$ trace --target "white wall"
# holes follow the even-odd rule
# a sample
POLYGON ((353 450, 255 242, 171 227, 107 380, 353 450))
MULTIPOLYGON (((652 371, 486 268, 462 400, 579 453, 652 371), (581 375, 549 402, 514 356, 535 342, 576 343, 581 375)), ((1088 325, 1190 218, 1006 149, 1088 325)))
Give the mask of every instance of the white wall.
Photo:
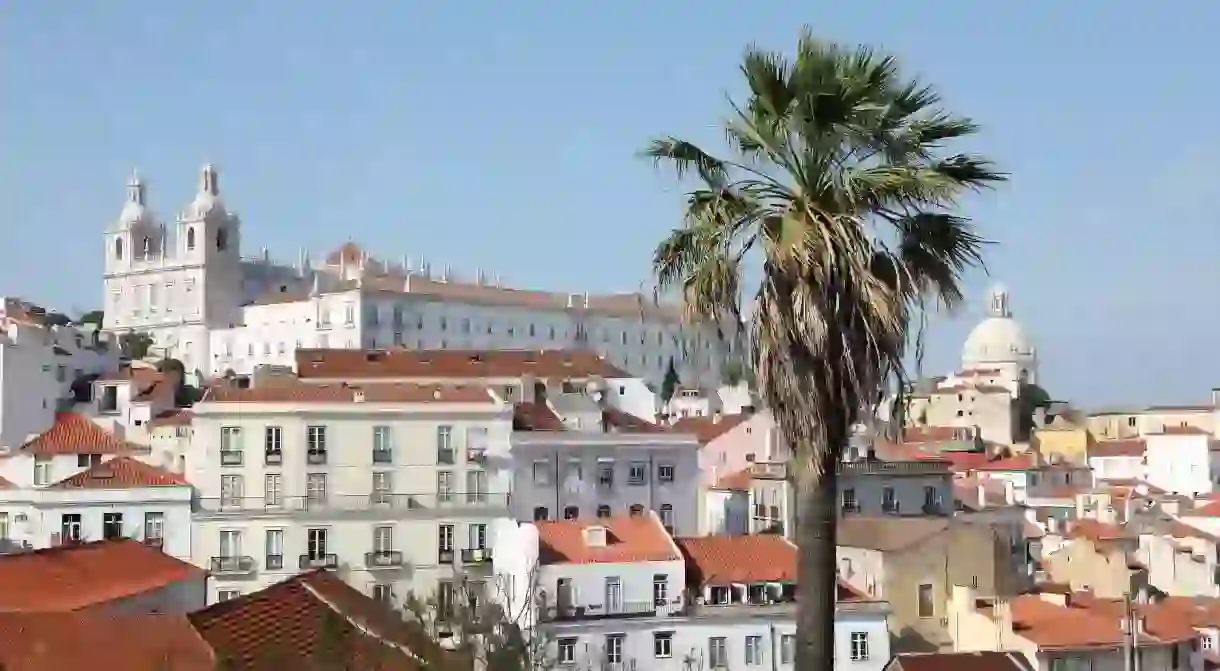
POLYGON ((1090 456, 1088 462, 1095 478, 1099 480, 1104 479, 1145 479, 1145 469, 1142 456, 1090 456))
POLYGON ((1211 457, 1209 449, 1211 436, 1203 434, 1193 435, 1149 434, 1145 436, 1147 464, 1147 479, 1150 484, 1172 493, 1193 496, 1210 493, 1213 489, 1211 457))

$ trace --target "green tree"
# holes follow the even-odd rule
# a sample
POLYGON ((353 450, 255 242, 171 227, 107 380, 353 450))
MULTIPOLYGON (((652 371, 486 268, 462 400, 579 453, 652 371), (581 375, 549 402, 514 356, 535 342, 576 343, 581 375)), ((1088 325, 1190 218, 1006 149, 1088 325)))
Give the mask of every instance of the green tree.
POLYGON ((100 328, 104 321, 104 312, 101 310, 92 310, 82 315, 77 321, 82 324, 94 324, 100 328))
POLYGON ((676 370, 674 359, 671 357, 668 363, 668 367, 662 382, 660 393, 662 400, 667 403, 672 399, 681 383, 680 378, 676 370))
POLYGON ((749 94, 740 104, 733 104, 725 128, 728 145, 724 158, 672 137, 652 141, 645 154, 698 182, 688 194, 684 221, 657 246, 653 264, 660 292, 680 287, 691 321, 741 324, 746 260, 762 271, 747 326, 760 392, 786 442, 795 449, 799 567, 797 667, 805 671, 833 669, 835 583, 835 466, 859 415, 873 411, 894 382, 906 383, 903 359, 910 336, 922 337, 915 327, 936 301, 950 308, 961 301, 960 274, 979 263, 984 242, 956 211, 959 196, 1005 179, 985 158, 946 151, 945 144, 976 133, 975 123, 942 110, 936 90, 901 75, 896 60, 864 47, 850 48, 820 41, 804 32, 794 57, 749 48, 741 68, 749 94))
POLYGON ((121 356, 128 359, 142 359, 148 355, 149 350, 154 343, 152 337, 145 333, 133 332, 128 332, 120 336, 119 340, 121 356))

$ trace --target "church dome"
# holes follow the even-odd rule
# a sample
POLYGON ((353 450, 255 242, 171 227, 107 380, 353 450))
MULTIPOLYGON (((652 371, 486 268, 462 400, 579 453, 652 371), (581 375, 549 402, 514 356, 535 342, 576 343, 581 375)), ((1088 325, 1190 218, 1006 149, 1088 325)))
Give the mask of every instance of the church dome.
POLYGON ((205 218, 214 211, 224 213, 225 209, 219 193, 218 175, 215 167, 209 164, 202 167, 199 190, 193 200, 187 207, 184 213, 184 218, 188 220, 197 220, 205 218))
POLYGON ((154 217, 146 204, 145 188, 144 183, 134 171, 127 185, 127 199, 119 215, 117 222, 117 230, 126 230, 136 228, 145 223, 153 223, 154 217))
POLYGON ((964 345, 962 355, 963 366, 967 367, 978 364, 997 363, 1019 363, 1034 359, 1035 353, 1034 347, 1021 326, 1012 316, 1008 306, 1008 293, 1001 287, 995 287, 991 293, 991 299, 988 311, 989 315, 971 331, 964 345))

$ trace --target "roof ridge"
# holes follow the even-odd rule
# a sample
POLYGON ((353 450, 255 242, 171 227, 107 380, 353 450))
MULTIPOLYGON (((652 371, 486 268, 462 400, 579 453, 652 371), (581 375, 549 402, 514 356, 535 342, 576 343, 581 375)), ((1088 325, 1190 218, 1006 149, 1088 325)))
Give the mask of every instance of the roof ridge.
POLYGON ((372 630, 367 624, 357 620, 354 616, 343 611, 318 591, 314 586, 309 584, 304 578, 308 576, 315 576, 324 572, 323 568, 316 571, 298 576, 303 579, 299 582, 309 594, 336 614, 343 618, 350 624, 363 634, 378 641, 384 645, 398 650, 406 655, 411 659, 422 664, 424 660, 406 647, 388 640, 381 634, 372 630))

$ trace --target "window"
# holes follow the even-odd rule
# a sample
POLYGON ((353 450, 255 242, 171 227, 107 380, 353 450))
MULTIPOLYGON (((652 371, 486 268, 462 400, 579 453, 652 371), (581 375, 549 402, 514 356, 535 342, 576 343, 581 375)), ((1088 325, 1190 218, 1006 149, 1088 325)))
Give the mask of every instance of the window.
POLYGON ((241 536, 239 531, 233 530, 222 530, 220 533, 220 557, 225 558, 234 558, 241 555, 241 536))
POLYGON ((932 486, 924 486, 924 509, 929 510, 936 508, 939 504, 939 496, 936 487, 932 486))
POLYGON ((307 429, 307 450, 310 455, 319 454, 325 455, 326 450, 326 426, 309 426, 307 429))
POLYGON ((642 504, 634 504, 630 506, 629 511, 630 516, 635 517, 642 516, 644 508, 642 504))
POLYGON ((545 485, 550 483, 550 474, 549 463, 544 460, 538 460, 533 463, 533 479, 535 484, 540 485, 545 485))
POLYGON ((216 233, 215 243, 217 251, 224 251, 227 246, 227 231, 223 228, 219 228, 216 233))
POLYGON ((727 640, 725 637, 709 637, 708 652, 709 669, 713 669, 728 668, 727 640))
POLYGON ((392 585, 388 584, 374 584, 372 596, 374 600, 383 605, 388 606, 392 606, 394 602, 394 597, 392 585))
POLYGON ((308 559, 313 560, 324 559, 327 553, 327 530, 323 528, 311 528, 307 530, 307 547, 308 559))
POLYGON ((621 634, 611 634, 606 636, 605 643, 605 651, 607 664, 621 664, 623 660, 623 647, 625 635, 621 634))
POLYGON ((437 471, 437 497, 439 502, 449 502, 452 498, 452 491, 453 487, 451 471, 437 471))
POLYGON ((196 236, 194 227, 190 227, 187 231, 186 242, 186 247, 187 251, 194 251, 196 244, 196 236))
POLYGON ((241 427, 221 427, 220 455, 221 465, 240 465, 242 462, 242 442, 241 427))
POLYGON ((50 480, 50 470, 51 462, 50 457, 42 456, 35 456, 34 461, 34 473, 33 482, 35 486, 44 486, 49 484, 50 480))
POLYGON ((754 666, 761 665, 763 661, 762 636, 747 636, 745 639, 745 664, 748 666, 754 666))
POLYGON ((284 531, 281 529, 268 529, 265 535, 265 568, 268 570, 281 570, 283 566, 284 542, 284 531))
POLYGON ((237 507, 242 505, 242 499, 244 495, 244 484, 241 475, 222 475, 221 480, 220 505, 223 507, 237 507))
POLYGON ((327 479, 326 474, 320 473, 308 473, 306 483, 307 505, 324 505, 327 499, 327 479))
POLYGON ((230 600, 237 599, 240 595, 240 590, 223 589, 218 591, 218 602, 224 602, 230 600))
POLYGON ((1132 416, 1127 418, 1127 425, 1132 428, 1136 427, 1136 417, 1132 416))
POLYGON ((375 426, 373 429, 373 463, 392 463, 392 438, 391 427, 387 426, 375 426))
POLYGON ((674 529, 674 523, 673 506, 670 504, 663 504, 658 512, 658 516, 663 526, 668 532, 672 534, 674 529))
POLYGON ((486 541, 487 537, 486 530, 486 524, 479 523, 468 525, 468 549, 482 550, 486 549, 486 541))
POLYGON ((890 486, 883 487, 882 507, 885 512, 897 512, 898 508, 898 504, 894 487, 890 486))
POLYGON ((389 552, 393 550, 393 526, 380 526, 374 528, 373 543, 374 551, 380 553, 389 552))
POLYGON ((853 661, 863 661, 868 660, 868 632, 851 632, 850 637, 850 659, 853 661))
POLYGON ((675 475, 675 467, 671 464, 661 464, 658 468, 658 477, 661 482, 673 482, 675 475))
POLYGON ((453 547, 454 532, 454 528, 452 524, 442 524, 438 526, 438 548, 442 551, 452 551, 453 547))
POLYGON ((282 505, 282 498, 283 486, 281 474, 267 474, 265 477, 264 502, 266 507, 277 507, 282 505))
POLYGON ((576 506, 568 506, 564 508, 563 516, 565 520, 569 520, 578 519, 579 515, 579 508, 576 506))
POLYGON ((102 461, 100 454, 79 454, 77 460, 77 464, 79 468, 87 468, 99 465, 102 461))
POLYGON ((604 609, 606 614, 623 613, 623 591, 621 579, 618 577, 609 577, 605 579, 605 596, 604 609))
POLYGON ((77 542, 81 540, 82 527, 81 514, 64 514, 61 518, 61 542, 77 542))
POLYGON ((266 426, 264 432, 266 464, 271 464, 280 463, 282 458, 282 428, 278 426, 266 426))
POLYGON ((628 483, 632 485, 641 485, 645 484, 647 475, 647 464, 643 462, 632 462, 629 467, 629 472, 628 483))
POLYGON ((558 640, 558 657, 557 662, 562 665, 573 665, 575 662, 575 651, 577 639, 573 638, 563 638, 558 640))
POLYGON ((103 538, 110 540, 117 539, 123 537, 123 517, 122 513, 103 513, 103 538))
POLYGON ((672 648, 673 632, 654 632, 654 658, 669 659, 672 655, 672 648))
POLYGON ((664 574, 655 574, 653 578, 653 596, 654 606, 658 607, 666 605, 668 597, 668 576, 664 574))
POLYGON ((533 516, 534 521, 546 521, 549 515, 548 508, 544 506, 534 507, 533 516))
POLYGON ((394 489, 393 482, 393 473, 384 471, 372 472, 372 491, 374 503, 389 503, 390 498, 394 489))
POLYGON ((447 425, 437 426, 437 461, 441 464, 454 464, 454 453, 452 441, 452 427, 447 425))
POLYGON ((468 503, 485 503, 487 496, 487 473, 484 471, 472 470, 466 472, 466 497, 468 503))
POLYGON ((598 518, 609 518, 611 515, 611 510, 609 505, 603 505, 598 505, 596 514, 598 518))
POLYGON ((795 635, 789 634, 785 634, 781 636, 780 647, 781 664, 790 664, 794 663, 795 657, 795 635))
POLYGON ((121 238, 116 238, 114 242, 114 255, 116 260, 123 260, 123 242, 121 238))
POLYGON ((932 618, 935 614, 933 592, 933 585, 929 584, 921 584, 918 586, 917 599, 918 617, 923 618, 932 618))
POLYGON ((599 486, 608 487, 612 487, 614 483, 614 464, 611 462, 602 462, 598 464, 598 471, 597 482, 599 486))
POLYGON ((578 459, 569 459, 566 466, 565 482, 573 485, 577 483, 583 482, 583 473, 582 462, 578 459))
POLYGON ((10 537, 10 531, 9 514, 6 512, 0 512, 0 541, 7 541, 10 537))

